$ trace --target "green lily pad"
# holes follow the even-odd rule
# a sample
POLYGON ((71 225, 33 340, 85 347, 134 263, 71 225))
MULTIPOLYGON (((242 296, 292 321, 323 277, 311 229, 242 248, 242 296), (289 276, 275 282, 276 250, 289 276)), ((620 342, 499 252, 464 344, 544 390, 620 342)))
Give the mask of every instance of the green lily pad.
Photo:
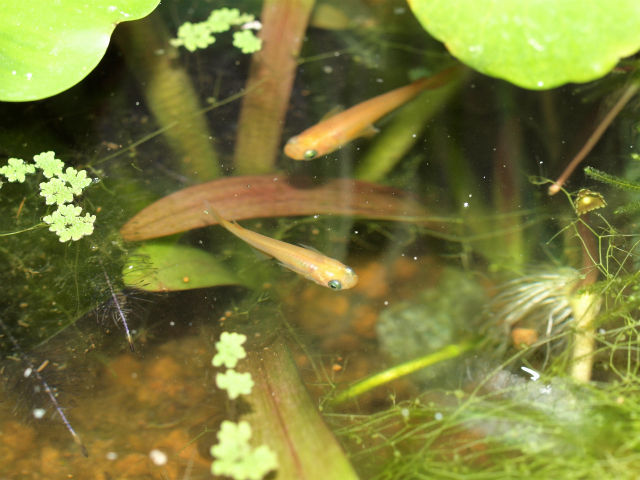
POLYGON ((226 285, 237 285, 241 284, 237 277, 227 269, 210 254, 202 250, 187 246, 162 243, 146 243, 133 251, 123 269, 123 281, 126 286, 148 291, 175 291, 226 285))
POLYGON ((118 23, 138 19, 147 15, 159 4, 159 0, 31 0, 25 1, 9 0, 3 2, 0 11, 0 95, 1 101, 27 101, 40 99, 54 95, 69 88, 79 82, 94 69, 105 53, 111 34, 118 23))
POLYGON ((485 74, 505 79, 517 85, 532 89, 547 89, 569 82, 584 82, 596 79, 608 73, 622 57, 629 56, 640 49, 640 2, 636 0, 537 0, 533 1, 513 0, 408 0, 414 13, 424 28, 433 36, 444 43, 450 52, 464 63, 485 74))

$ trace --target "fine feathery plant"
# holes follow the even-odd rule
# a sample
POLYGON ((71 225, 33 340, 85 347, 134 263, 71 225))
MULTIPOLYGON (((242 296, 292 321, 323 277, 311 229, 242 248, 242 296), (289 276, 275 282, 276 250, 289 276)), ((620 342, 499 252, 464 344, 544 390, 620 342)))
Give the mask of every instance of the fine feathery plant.
MULTIPOLYGON (((607 173, 592 167, 586 167, 584 171, 587 176, 595 180, 608 185, 614 189, 635 192, 640 192, 640 182, 619 177, 609 173, 607 173)), ((640 200, 636 200, 617 208, 613 213, 620 214, 627 214, 634 213, 640 210, 640 200)), ((636 162, 638 159, 637 155, 632 157, 636 162)))
MULTIPOLYGON (((0 175, 4 176, 7 182, 16 183, 24 183, 28 175, 33 175, 38 169, 48 181, 39 183, 39 193, 44 199, 46 205, 56 205, 56 209, 42 219, 45 224, 49 225, 49 230, 59 237, 60 242, 76 241, 93 233, 96 216, 88 213, 82 216, 82 207, 73 204, 74 199, 82 194, 83 190, 92 183, 92 179, 87 177, 87 173, 84 169, 79 171, 71 167, 64 168, 64 162, 56 158, 53 151, 39 153, 33 157, 34 163, 28 163, 18 158, 9 158, 7 164, 0 168, 0 175)), ((2 236, 4 236, 21 232, 11 232, 2 236)), ((39 224, 28 229, 37 228, 39 224)), ((0 181, 0 187, 4 184, 0 181)))
POLYGON ((179 27, 176 39, 172 39, 170 43, 176 47, 183 46, 191 52, 209 47, 217 40, 213 34, 226 32, 233 27, 240 27, 240 30, 233 32, 233 45, 245 54, 250 54, 260 50, 262 45, 261 40, 255 36, 252 30, 259 30, 261 26, 260 22, 255 20, 254 15, 242 13, 237 9, 220 8, 213 11, 206 21, 196 23, 186 22, 179 27))

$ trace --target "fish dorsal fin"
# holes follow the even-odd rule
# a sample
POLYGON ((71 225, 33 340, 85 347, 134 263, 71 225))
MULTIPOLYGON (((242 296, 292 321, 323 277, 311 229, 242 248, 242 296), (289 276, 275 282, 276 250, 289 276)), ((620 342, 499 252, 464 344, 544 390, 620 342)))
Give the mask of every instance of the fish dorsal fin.
POLYGON ((305 249, 312 251, 321 255, 324 255, 315 248, 311 246, 305 245, 307 244, 298 243, 298 247, 299 246, 305 249))
POLYGON ((323 121, 335 116, 341 113, 345 110, 344 106, 340 105, 337 105, 333 107, 328 111, 321 117, 320 121, 323 121))

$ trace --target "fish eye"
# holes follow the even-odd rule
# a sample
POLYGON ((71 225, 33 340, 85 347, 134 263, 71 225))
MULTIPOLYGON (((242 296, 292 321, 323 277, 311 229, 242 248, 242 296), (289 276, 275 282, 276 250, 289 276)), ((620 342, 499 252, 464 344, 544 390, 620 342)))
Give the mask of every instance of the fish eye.
POLYGON ((340 290, 342 289, 342 285, 340 281, 335 279, 333 279, 328 282, 328 287, 332 289, 333 290, 340 290))
POLYGON ((313 149, 309 149, 304 152, 304 157, 306 160, 310 160, 316 157, 318 153, 317 151, 313 149))

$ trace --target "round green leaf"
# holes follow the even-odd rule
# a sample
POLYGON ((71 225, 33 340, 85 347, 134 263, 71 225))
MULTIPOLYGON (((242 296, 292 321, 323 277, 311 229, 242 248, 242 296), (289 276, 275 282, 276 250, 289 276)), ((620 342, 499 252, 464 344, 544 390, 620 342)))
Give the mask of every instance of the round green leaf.
POLYGON ((123 269, 123 282, 127 286, 149 291, 175 291, 225 285, 240 285, 240 281, 210 254, 200 249, 182 245, 175 245, 158 242, 145 244, 135 250, 130 256, 123 269))
POLYGON ((96 66, 105 53, 111 34, 118 23, 138 19, 147 15, 159 4, 159 0, 7 0, 2 2, 0 13, 0 101, 24 101, 35 100, 54 95, 78 83, 96 66))
POLYGON ((517 85, 532 89, 547 89, 569 82, 586 82, 603 76, 613 68, 620 58, 634 54, 640 47, 640 0, 408 0, 413 12, 426 30, 437 39, 443 41, 451 53, 463 62, 482 73, 505 79, 517 85))

